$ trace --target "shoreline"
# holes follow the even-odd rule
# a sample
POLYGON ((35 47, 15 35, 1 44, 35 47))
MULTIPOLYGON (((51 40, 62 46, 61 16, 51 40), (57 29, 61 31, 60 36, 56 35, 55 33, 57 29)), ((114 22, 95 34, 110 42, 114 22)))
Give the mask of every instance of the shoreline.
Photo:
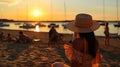
MULTIPOLYGON (((41 32, 25 31, 23 29, 23 32, 33 39, 38 38, 42 41, 40 42, 29 44, 17 44, 4 42, 0 42, 0 45, 5 45, 10 49, 7 49, 7 52, 10 51, 11 53, 5 53, 7 54, 14 57, 14 56, 17 57, 14 61, 10 61, 9 60, 1 59, 0 64, 4 64, 5 62, 7 63, 8 61, 11 63, 14 62, 15 64, 17 63, 21 64, 24 63, 33 63, 32 60, 33 60, 35 64, 37 64, 44 65, 44 63, 50 62, 50 64, 56 61, 65 62, 63 63, 69 64, 66 61, 66 59, 64 55, 64 50, 62 46, 64 45, 62 44, 61 43, 61 48, 59 48, 56 46, 51 47, 47 46, 48 40, 48 32, 41 32), (34 59, 34 58, 38 58, 39 59, 34 59), (17 62, 15 63, 15 61, 19 61, 17 62), (24 59, 27 58, 27 60, 24 59), (39 62, 39 63, 36 62, 40 61, 39 62), (27 61, 29 60, 30 62, 27 61), (44 62, 43 64, 42 63, 43 62, 44 62), (19 62, 20 61, 22 62, 19 62)), ((100 63, 100 67, 120 67, 120 42, 119 44, 120 39, 118 38, 110 38, 110 46, 105 46, 104 43, 104 37, 98 36, 96 36, 97 41, 98 40, 101 52, 103 56, 103 59, 100 63)), ((18 31, 20 30, 8 30, 0 29, 0 33, 2 30, 5 34, 10 33, 11 33, 12 36, 15 37, 18 35, 18 31)), ((63 34, 63 40, 66 42, 70 41, 72 38, 72 34, 63 34)), ((0 49, 0 50, 4 51, 4 49, 0 49)), ((48 65, 47 67, 49 67, 48 65)), ((6 49, 5 50, 6 52, 6 49)))

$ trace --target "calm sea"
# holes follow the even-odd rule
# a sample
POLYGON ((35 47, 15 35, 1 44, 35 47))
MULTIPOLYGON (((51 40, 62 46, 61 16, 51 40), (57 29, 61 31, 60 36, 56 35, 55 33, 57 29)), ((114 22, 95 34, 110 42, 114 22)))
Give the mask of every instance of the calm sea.
MULTIPOLYGON (((36 28, 31 28, 31 29, 24 29, 24 28, 21 28, 19 26, 23 25, 23 22, 20 22, 20 24, 18 22, 5 22, 10 25, 8 27, 0 27, 0 29, 10 29, 10 30, 27 30, 27 31, 36 31, 36 28)), ((59 33, 72 34, 73 32, 69 31, 68 29, 63 27, 63 24, 69 23, 69 22, 54 22, 55 24, 58 24, 59 26, 58 28, 56 28, 57 32, 59 32, 59 33)), ((120 35, 120 27, 116 27, 113 25, 116 24, 116 22, 111 22, 109 23, 109 30, 111 34, 114 34, 115 33, 115 34, 118 33, 118 35, 120 35)), ((42 24, 46 25, 45 27, 39 27, 40 32, 48 32, 50 29, 48 26, 50 24, 50 22, 48 23, 47 22, 41 22, 42 24)), ((103 33, 104 32, 104 25, 101 25, 99 29, 95 31, 95 35, 97 35, 97 36, 104 36, 104 33, 103 33)), ((35 25, 36 23, 34 22, 29 23, 35 25)), ((51 22, 51 23, 53 23, 51 22)))

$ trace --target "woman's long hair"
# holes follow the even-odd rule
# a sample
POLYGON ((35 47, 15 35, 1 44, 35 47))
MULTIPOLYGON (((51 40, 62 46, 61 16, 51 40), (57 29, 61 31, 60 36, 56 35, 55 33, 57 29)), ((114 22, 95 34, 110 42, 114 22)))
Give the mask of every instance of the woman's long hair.
POLYGON ((89 54, 93 57, 95 57, 97 52, 98 46, 98 42, 95 37, 94 32, 91 32, 87 33, 79 33, 80 38, 85 38, 88 44, 88 50, 89 54))

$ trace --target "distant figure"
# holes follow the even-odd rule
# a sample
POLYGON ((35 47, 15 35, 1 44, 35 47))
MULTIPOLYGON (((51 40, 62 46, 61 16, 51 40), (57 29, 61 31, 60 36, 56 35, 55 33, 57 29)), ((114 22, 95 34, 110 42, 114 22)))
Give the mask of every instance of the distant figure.
POLYGON ((56 43, 58 40, 58 33, 54 27, 55 26, 52 26, 49 32, 49 44, 48 45, 56 44, 56 43))
POLYGON ((65 54, 68 59, 71 63, 71 67, 99 67, 99 63, 101 60, 101 54, 99 50, 99 44, 95 36, 94 31, 98 29, 100 27, 99 23, 95 22, 93 22, 92 17, 91 15, 87 14, 77 14, 74 22, 69 23, 67 26, 68 29, 74 32, 74 37, 71 43, 68 43, 64 44, 65 54))
POLYGON ((111 45, 109 43, 109 31, 108 22, 105 23, 105 28, 104 32, 105 36, 105 45, 107 46, 111 45))
POLYGON ((17 42, 20 43, 28 43, 32 42, 32 39, 25 34, 21 31, 19 31, 19 37, 17 38, 17 42))
POLYGON ((9 32, 6 38, 6 41, 11 42, 11 41, 15 41, 15 38, 12 37, 10 33, 9 32))
POLYGON ((63 34, 59 34, 58 36, 58 40, 60 44, 63 43, 64 43, 63 36, 64 38, 63 34))
POLYGON ((0 39, 1 41, 5 40, 6 37, 3 31, 2 33, 1 31, 0 35, 0 39))

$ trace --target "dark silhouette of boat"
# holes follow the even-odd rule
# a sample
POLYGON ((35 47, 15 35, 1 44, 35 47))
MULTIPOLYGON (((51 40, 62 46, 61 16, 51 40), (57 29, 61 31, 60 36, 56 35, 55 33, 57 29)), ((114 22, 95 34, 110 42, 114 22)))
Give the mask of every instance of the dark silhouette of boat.
POLYGON ((54 23, 52 23, 47 26, 49 27, 53 27, 51 26, 58 27, 59 27, 59 25, 54 23))
POLYGON ((15 25, 20 25, 22 23, 20 22, 15 22, 15 25))
POLYGON ((41 23, 36 23, 35 26, 38 25, 40 26, 38 27, 43 27, 47 26, 41 23))
POLYGON ((120 27, 120 22, 116 23, 118 24, 114 24, 115 27, 120 27))
POLYGON ((67 29, 67 23, 63 23, 62 25, 64 29, 67 29))
POLYGON ((8 26, 10 25, 3 22, 0 22, 0 27, 3 27, 8 26))
POLYGON ((27 28, 27 29, 31 28, 35 28, 35 26, 29 23, 25 23, 21 26, 18 27, 23 28, 27 28))
POLYGON ((100 25, 105 25, 105 22, 99 22, 100 25))

